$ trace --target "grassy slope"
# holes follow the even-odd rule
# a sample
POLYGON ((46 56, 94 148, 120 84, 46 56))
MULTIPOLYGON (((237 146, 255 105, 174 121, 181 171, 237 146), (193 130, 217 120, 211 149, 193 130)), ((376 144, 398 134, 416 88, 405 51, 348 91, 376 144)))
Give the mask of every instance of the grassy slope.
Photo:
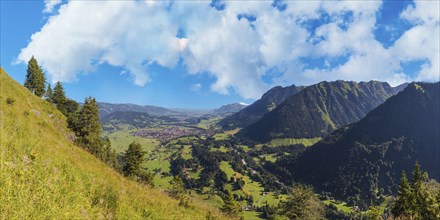
MULTIPOLYGON (((147 187, 128 180, 117 173, 88 153, 74 145, 68 140, 69 134, 67 130, 64 116, 48 103, 34 96, 14 81, 1 69, 0 76, 0 210, 0 219, 32 219, 55 218, 65 219, 78 218, 115 218, 132 219, 151 218, 155 219, 174 218, 200 219, 204 217, 211 208, 195 200, 195 209, 185 209, 179 206, 177 201, 170 198, 158 190, 147 187), (15 99, 15 103, 11 105, 6 104, 7 97, 15 99)), ((213 209, 214 215, 219 215, 218 211, 213 209)))
POLYGON ((280 146, 285 146, 298 144, 302 144, 307 147, 308 146, 310 146, 316 143, 322 139, 321 137, 317 137, 313 138, 302 138, 298 139, 292 138, 282 138, 272 139, 269 143, 268 141, 268 145, 275 147, 280 146))

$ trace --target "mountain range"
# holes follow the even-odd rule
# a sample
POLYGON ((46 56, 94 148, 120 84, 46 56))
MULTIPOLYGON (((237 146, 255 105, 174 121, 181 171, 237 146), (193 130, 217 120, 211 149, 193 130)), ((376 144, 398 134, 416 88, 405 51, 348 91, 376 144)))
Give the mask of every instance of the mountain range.
POLYGON ((302 90, 305 87, 301 86, 290 85, 292 86, 285 87, 277 86, 271 89, 264 94, 263 94, 261 98, 238 112, 221 120, 218 124, 224 129, 229 130, 237 128, 242 128, 247 126, 257 121, 267 113, 271 111, 280 104, 288 98, 302 90))
POLYGON ((125 103, 127 104, 116 104, 110 103, 98 102, 98 104, 100 115, 101 118, 105 117, 110 114, 112 113, 119 112, 134 112, 147 113, 151 115, 161 116, 166 115, 175 115, 179 113, 166 108, 165 108, 157 106, 147 105, 140 105, 125 103))
POLYGON ((359 120, 364 117, 367 113, 382 103, 388 98, 401 90, 404 86, 393 88, 388 83, 375 81, 357 83, 350 81, 339 81, 330 82, 323 82, 303 88, 302 90, 288 98, 274 109, 252 124, 241 130, 238 135, 250 139, 263 142, 276 138, 308 138, 323 137, 329 134, 336 129, 359 120))
POLYGON ((384 103, 373 110, 358 122, 339 129, 307 150, 298 158, 291 158, 287 157, 277 162, 277 166, 285 168, 290 173, 283 175, 286 180, 293 180, 312 184, 318 189, 333 193, 340 198, 368 201, 376 199, 379 194, 395 194, 402 169, 408 174, 417 160, 433 179, 440 180, 440 116, 439 107, 440 83, 411 83, 405 90, 390 98, 384 103))

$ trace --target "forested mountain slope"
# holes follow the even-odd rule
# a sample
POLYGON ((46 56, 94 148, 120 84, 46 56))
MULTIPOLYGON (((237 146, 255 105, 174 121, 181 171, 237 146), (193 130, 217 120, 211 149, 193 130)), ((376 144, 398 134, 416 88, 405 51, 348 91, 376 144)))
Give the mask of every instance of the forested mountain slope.
POLYGON ((290 97, 272 111, 267 114, 255 123, 241 130, 239 134, 247 138, 259 141, 267 141, 274 138, 308 138, 323 137, 329 134, 336 129, 348 124, 355 122, 362 118, 370 111, 382 103, 388 98, 399 91, 384 82, 373 81, 356 83, 351 81, 335 81, 333 82, 323 82, 307 87, 300 92, 290 97))
POLYGON ((293 86, 284 87, 278 86, 271 89, 264 94, 261 98, 245 108, 238 112, 221 120, 219 123, 224 129, 229 129, 242 128, 247 126, 257 121, 267 113, 271 111, 286 99, 302 90, 305 87, 292 85, 293 86))
POLYGON ((338 130, 320 142, 311 147, 296 160, 288 158, 278 161, 278 166, 286 168, 291 174, 290 180, 302 181, 313 185, 317 188, 332 192, 339 197, 364 200, 373 199, 380 194, 388 194, 396 192, 401 173, 404 169, 409 174, 416 160, 429 173, 430 177, 440 180, 440 97, 440 83, 412 83, 402 92, 390 98, 383 104, 372 111, 364 118, 358 122, 338 130))

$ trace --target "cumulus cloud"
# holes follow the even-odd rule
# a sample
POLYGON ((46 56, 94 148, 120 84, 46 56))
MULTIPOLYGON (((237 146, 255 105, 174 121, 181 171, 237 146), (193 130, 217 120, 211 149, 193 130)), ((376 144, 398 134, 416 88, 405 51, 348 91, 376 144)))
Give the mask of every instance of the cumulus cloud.
MULTIPOLYGON (((269 1, 257 1, 249 2, 237 1, 225 2, 220 11, 207 2, 175 1, 70 1, 60 6, 57 15, 52 15, 40 31, 32 35, 31 40, 18 56, 18 61, 25 63, 32 55, 36 56, 40 63, 53 80, 68 81, 75 80, 78 74, 87 74, 93 72, 97 66, 104 63, 121 68, 132 76, 134 84, 142 86, 150 81, 148 67, 154 63, 171 68, 181 59, 185 65, 189 74, 210 74, 217 79, 211 86, 211 90, 223 94, 229 94, 232 90, 245 98, 258 98, 268 88, 277 84, 311 84, 323 80, 343 79, 348 80, 385 80, 395 85, 410 80, 439 80, 439 2, 421 1, 409 6, 401 13, 400 18, 412 23, 413 27, 407 31, 390 47, 386 48, 375 38, 374 31, 377 25, 376 16, 382 5, 380 1, 322 1, 312 1, 308 2, 290 1, 275 6, 269 1), (402 68, 402 63, 420 60, 426 61, 415 76, 409 76, 402 68), (308 66, 308 59, 324 59, 325 66, 308 66), (262 79, 273 69, 282 72, 268 82, 262 79), (316 20, 321 20, 320 25, 312 30, 306 23, 316 20)), ((60 1, 46 1, 47 11, 51 11, 60 1)))
POLYGON ((62 3, 62 0, 44 0, 45 6, 45 8, 43 10, 44 13, 52 13, 54 8, 58 5, 62 3))

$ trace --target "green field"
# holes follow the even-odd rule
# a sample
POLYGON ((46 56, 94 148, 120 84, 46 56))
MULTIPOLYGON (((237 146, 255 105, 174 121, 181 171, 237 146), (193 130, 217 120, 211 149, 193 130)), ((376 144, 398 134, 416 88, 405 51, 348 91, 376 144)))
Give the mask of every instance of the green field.
POLYGON ((348 205, 344 202, 338 202, 334 200, 327 200, 323 201, 324 203, 324 204, 328 205, 332 204, 336 206, 338 210, 348 214, 353 212, 355 211, 351 208, 353 207, 346 206, 348 205))
MULTIPOLYGON (((280 196, 278 198, 271 192, 268 193, 268 195, 263 195, 264 189, 259 182, 254 182, 256 181, 251 180, 249 176, 245 174, 241 174, 234 171, 231 166, 228 162, 222 161, 220 164, 220 169, 227 175, 228 179, 235 175, 240 178, 240 177, 246 182, 242 190, 237 190, 233 191, 234 194, 241 195, 250 195, 253 197, 254 205, 258 206, 262 206, 267 203, 271 205, 277 205, 280 200, 284 199, 284 196, 280 196)), ((227 189, 230 190, 232 189, 232 184, 228 184, 227 189)), ((245 205, 245 203, 242 204, 245 205)))
POLYGON ((196 126, 203 129, 208 129, 218 123, 221 119, 221 117, 211 117, 213 118, 205 119, 201 120, 196 126))
POLYGON ((218 147, 220 148, 211 147, 210 150, 210 151, 215 152, 217 151, 220 152, 224 153, 229 152, 229 149, 223 146, 218 147))
POLYGON ((302 138, 298 139, 290 138, 281 138, 273 139, 269 142, 267 144, 273 147, 284 146, 299 144, 302 144, 307 147, 308 146, 310 146, 316 143, 322 139, 321 137, 317 137, 313 138, 302 138))
POLYGON ((113 132, 104 132, 103 136, 109 138, 112 145, 112 148, 118 153, 123 152, 128 148, 129 144, 133 142, 134 141, 139 143, 147 153, 150 152, 155 149, 155 147, 159 145, 160 143, 158 140, 154 139, 139 137, 131 135, 130 133, 135 131, 137 130, 133 130, 123 129, 125 130, 121 130, 113 132))

